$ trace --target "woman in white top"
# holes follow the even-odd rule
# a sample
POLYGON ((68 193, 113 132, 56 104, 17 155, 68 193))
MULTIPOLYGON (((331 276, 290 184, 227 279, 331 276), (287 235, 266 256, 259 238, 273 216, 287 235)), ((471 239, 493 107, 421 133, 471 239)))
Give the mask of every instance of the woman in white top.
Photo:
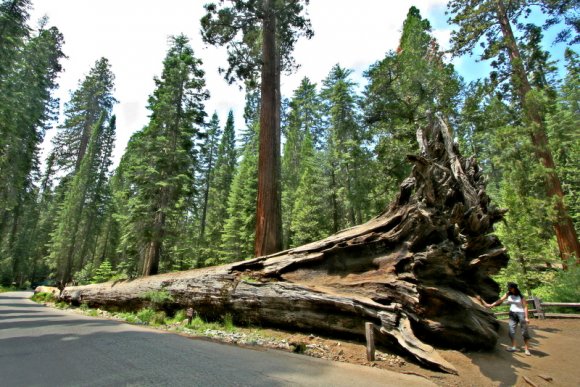
POLYGON ((515 336, 517 325, 520 324, 522 334, 524 341, 525 354, 529 356, 531 354, 529 350, 529 341, 530 337, 528 331, 528 322, 529 324, 527 301, 518 288, 517 284, 510 282, 508 285, 508 292, 498 300, 490 304, 485 303, 485 306, 489 308, 501 305, 504 301, 510 305, 509 318, 509 336, 512 342, 512 346, 506 349, 511 352, 517 351, 515 336))

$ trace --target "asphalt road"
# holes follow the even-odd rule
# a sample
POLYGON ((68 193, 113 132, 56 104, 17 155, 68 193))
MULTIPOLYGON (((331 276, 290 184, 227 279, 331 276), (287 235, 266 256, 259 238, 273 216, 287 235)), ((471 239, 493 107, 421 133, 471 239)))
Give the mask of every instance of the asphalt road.
POLYGON ((173 386, 365 386, 416 386, 433 385, 423 378, 349 364, 334 362, 272 350, 255 350, 190 338, 123 323, 84 316, 68 311, 62 311, 36 304, 29 300, 31 292, 0 293, 0 386, 173 386))

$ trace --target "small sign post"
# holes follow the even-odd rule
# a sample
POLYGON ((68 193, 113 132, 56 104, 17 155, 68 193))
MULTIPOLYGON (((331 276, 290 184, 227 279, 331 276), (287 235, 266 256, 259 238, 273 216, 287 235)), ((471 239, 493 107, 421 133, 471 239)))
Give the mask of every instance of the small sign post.
POLYGON ((188 325, 191 325, 193 317, 194 312, 193 308, 188 308, 186 312, 187 314, 188 325))
POLYGON ((367 360, 370 361, 375 361, 375 354, 374 331, 374 324, 370 322, 366 322, 365 325, 366 344, 367 356, 367 360))

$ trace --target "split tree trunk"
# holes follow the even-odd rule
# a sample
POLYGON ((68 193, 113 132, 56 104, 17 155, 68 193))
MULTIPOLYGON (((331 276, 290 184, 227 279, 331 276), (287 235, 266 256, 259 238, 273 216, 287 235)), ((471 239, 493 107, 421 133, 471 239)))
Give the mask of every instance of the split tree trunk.
POLYGON ((375 337, 405 350, 424 363, 448 372, 455 372, 453 366, 440 357, 431 345, 448 348, 492 348, 496 341, 498 324, 492 313, 480 305, 479 296, 490 302, 498 297, 499 286, 489 277, 507 264, 508 257, 499 240, 490 234, 494 223, 500 220, 505 212, 492 207, 485 192, 484 179, 474 159, 464 159, 459 155, 443 120, 434 117, 433 124, 422 133, 425 140, 421 156, 407 156, 414 165, 412 175, 401 184, 399 195, 385 212, 366 223, 340 232, 323 240, 278 253, 228 265, 176 273, 169 273, 130 281, 66 288, 63 293, 64 300, 78 300, 96 306, 136 309, 148 305, 143 293, 152 290, 166 290, 174 299, 168 309, 192 307, 204 318, 217 318, 230 312, 236 321, 321 332, 336 335, 355 335, 364 339, 366 321, 374 323, 379 333, 375 337))

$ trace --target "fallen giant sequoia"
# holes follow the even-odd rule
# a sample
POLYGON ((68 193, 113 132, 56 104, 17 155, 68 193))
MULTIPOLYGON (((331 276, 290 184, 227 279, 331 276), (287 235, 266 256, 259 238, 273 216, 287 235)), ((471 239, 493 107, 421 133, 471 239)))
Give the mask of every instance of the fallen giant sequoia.
POLYGON ((460 157, 443 120, 435 118, 432 125, 418 136, 422 151, 420 156, 408 156, 414 165, 412 175, 402 183, 397 198, 384 213, 362 225, 345 230, 320 241, 272 255, 222 266, 146 277, 128 281, 65 288, 62 295, 68 301, 80 299, 91 306, 137 309, 147 304, 142 294, 151 290, 165 290, 172 295, 173 301, 169 308, 192 307, 203 317, 217 317, 228 312, 239 322, 322 331, 333 334, 364 335, 364 322, 374 322, 379 333, 375 335, 407 351, 423 362, 449 372, 456 372, 430 345, 452 348, 490 348, 496 343, 498 324, 493 315, 478 302, 479 296, 489 301, 497 298, 499 287, 489 276, 507 264, 508 257, 499 240, 490 234, 493 224, 502 218, 504 212, 491 206, 484 188, 484 179, 474 159, 460 157))

